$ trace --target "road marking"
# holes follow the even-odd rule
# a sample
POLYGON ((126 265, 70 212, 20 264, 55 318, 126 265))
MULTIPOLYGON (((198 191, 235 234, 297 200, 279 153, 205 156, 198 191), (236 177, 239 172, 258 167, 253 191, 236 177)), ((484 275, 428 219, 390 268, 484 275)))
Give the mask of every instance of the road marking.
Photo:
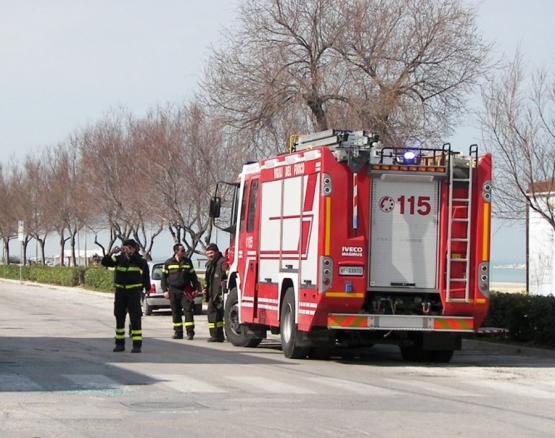
POLYGON ((241 376, 231 376, 230 379, 240 383, 242 385, 244 384, 258 388, 267 392, 285 394, 315 394, 315 392, 295 386, 271 379, 261 377, 241 376))
POLYGON ((413 381, 409 380, 389 379, 385 379, 385 380, 401 387, 400 389, 406 388, 407 386, 410 387, 415 388, 424 392, 428 392, 450 396, 455 397, 480 397, 483 395, 472 392, 460 390, 452 387, 433 383, 425 381, 413 381))
POLYGON ((227 392, 226 390, 209 384, 201 380, 196 379, 183 375, 165 375, 153 375, 152 377, 160 381, 164 384, 180 392, 189 393, 222 393, 227 392))
POLYGON ((3 392, 13 392, 36 391, 41 390, 42 386, 37 383, 26 377, 14 374, 0 374, 0 390, 3 392))
POLYGON ((325 385, 334 388, 363 395, 392 396, 402 394, 398 391, 384 388, 377 386, 335 378, 327 377, 313 377, 313 378, 306 379, 312 382, 325 385))

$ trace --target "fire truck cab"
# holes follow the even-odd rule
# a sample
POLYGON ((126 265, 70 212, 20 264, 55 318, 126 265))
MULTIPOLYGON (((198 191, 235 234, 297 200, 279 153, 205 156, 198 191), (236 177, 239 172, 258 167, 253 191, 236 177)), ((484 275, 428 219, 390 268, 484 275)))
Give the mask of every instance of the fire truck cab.
MULTIPOLYGON (((489 302, 489 264, 491 181, 491 154, 479 155, 477 145, 471 145, 466 156, 452 150, 450 144, 435 148, 424 147, 402 148, 381 145, 377 135, 363 131, 330 130, 296 137, 290 143, 289 153, 245 165, 234 188, 235 195, 228 230, 232 234, 231 261, 224 310, 225 330, 228 341, 237 346, 255 347, 270 333, 280 335, 284 355, 289 358, 328 358, 336 348, 367 347, 377 343, 394 343, 399 345, 404 360, 447 362, 461 345, 461 334, 477 331, 486 316, 489 302)), ((211 217, 218 217, 221 200, 217 195, 211 201, 211 217)))

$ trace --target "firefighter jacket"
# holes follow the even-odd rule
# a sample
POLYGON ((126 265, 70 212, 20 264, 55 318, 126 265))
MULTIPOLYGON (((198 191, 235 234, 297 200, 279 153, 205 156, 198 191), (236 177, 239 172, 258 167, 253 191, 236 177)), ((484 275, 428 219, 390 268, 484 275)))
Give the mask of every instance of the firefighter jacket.
POLYGON ((115 267, 114 278, 114 282, 116 289, 141 289, 150 290, 151 284, 148 263, 144 257, 137 253, 128 258, 125 254, 113 255, 107 255, 102 258, 101 264, 106 267, 115 267))
POLYGON ((227 276, 227 259, 219 252, 217 256, 214 260, 209 260, 206 264, 206 289, 208 297, 213 299, 221 297, 227 276))
POLYGON ((179 261, 174 257, 173 257, 165 261, 162 271, 161 287, 163 291, 168 291, 176 293, 182 293, 186 287, 191 287, 195 290, 199 291, 201 286, 193 266, 192 261, 188 258, 184 258, 179 261))

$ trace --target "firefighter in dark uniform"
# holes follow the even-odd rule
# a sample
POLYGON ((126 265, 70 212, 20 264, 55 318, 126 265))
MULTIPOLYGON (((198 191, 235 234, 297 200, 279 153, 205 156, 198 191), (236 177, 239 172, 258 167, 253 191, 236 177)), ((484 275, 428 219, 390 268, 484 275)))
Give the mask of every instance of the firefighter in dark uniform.
POLYGON ((125 350, 125 322, 127 313, 129 313, 131 328, 131 336, 133 344, 132 353, 140 353, 142 345, 142 332, 141 319, 142 315, 141 302, 142 289, 150 290, 151 286, 148 264, 145 258, 138 253, 138 243, 134 240, 130 239, 123 242, 122 248, 114 247, 101 261, 102 266, 115 268, 114 279, 115 290, 114 313, 116 319, 115 342, 114 352, 120 352, 125 350))
POLYGON ((223 301, 223 291, 227 277, 227 261, 218 248, 216 244, 212 243, 207 246, 206 252, 208 259, 206 266, 206 274, 205 279, 206 283, 206 287, 203 292, 208 302, 207 315, 210 334, 209 342, 224 342, 223 301))
POLYGON ((195 328, 193 312, 194 308, 194 301, 197 291, 200 292, 201 286, 195 271, 191 260, 185 256, 185 250, 182 244, 177 244, 173 246, 174 256, 165 261, 162 271, 162 276, 161 285, 165 297, 170 299, 170 304, 172 312, 173 326, 174 332, 173 339, 183 339, 184 332, 182 315, 184 315, 185 323, 185 328, 188 340, 193 340, 195 333, 194 328, 195 328))

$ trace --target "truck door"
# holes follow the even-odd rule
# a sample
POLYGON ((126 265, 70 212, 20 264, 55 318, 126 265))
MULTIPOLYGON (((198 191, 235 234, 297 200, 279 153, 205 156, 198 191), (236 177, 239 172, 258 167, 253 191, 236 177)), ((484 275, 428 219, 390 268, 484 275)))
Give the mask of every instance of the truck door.
POLYGON ((257 282, 258 266, 259 218, 257 205, 259 188, 259 178, 251 179, 249 187, 245 191, 246 200, 244 200, 244 207, 240 225, 243 249, 244 265, 244 272, 240 273, 242 280, 242 312, 241 317, 244 322, 252 322, 257 313, 257 282))
POLYGON ((399 176, 394 180, 373 179, 372 188, 370 244, 370 265, 369 288, 412 288, 437 289, 438 201, 439 184, 437 180, 422 179, 399 176))

